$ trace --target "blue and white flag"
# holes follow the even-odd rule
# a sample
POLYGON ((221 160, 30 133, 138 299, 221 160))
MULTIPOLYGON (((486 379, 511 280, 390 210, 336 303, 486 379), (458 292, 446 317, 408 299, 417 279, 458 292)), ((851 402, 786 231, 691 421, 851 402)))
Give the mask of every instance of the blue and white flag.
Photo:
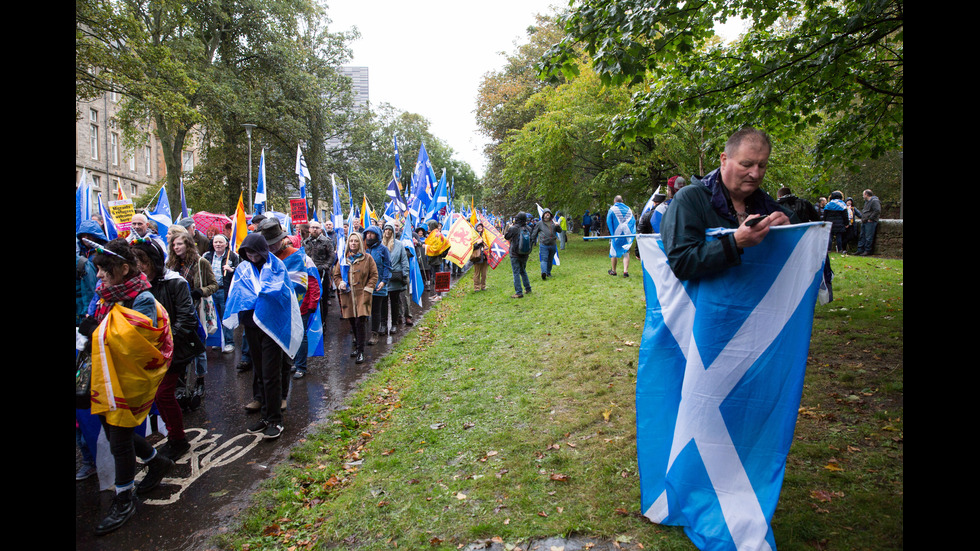
POLYGON ((92 207, 92 187, 86 169, 82 168, 80 181, 76 190, 76 233, 77 233, 83 221, 90 220, 93 214, 92 207))
POLYGON ((153 209, 147 215, 148 218, 156 222, 157 226, 158 234, 165 236, 169 228, 173 223, 169 201, 166 190, 166 184, 159 190, 157 202, 153 209))
POLYGON ((408 202, 410 212, 416 217, 421 219, 428 211, 433 198, 436 181, 434 170, 423 143, 420 147, 418 158, 412 177, 411 197, 408 202))
POLYGON ((448 213, 452 211, 448 209, 449 199, 447 190, 445 169, 443 169, 441 177, 426 214, 422 219, 423 221, 434 220, 439 220, 440 212, 446 207, 448 213))
POLYGON ((401 240, 409 257, 409 290, 412 300, 416 305, 421 306, 421 299, 424 288, 424 284, 412 237, 413 233, 413 219, 410 213, 406 219, 401 240))
POLYGON ((334 233, 336 240, 335 247, 338 258, 338 262, 345 261, 345 256, 344 252, 346 240, 346 231, 344 223, 339 192, 334 175, 330 174, 333 188, 333 206, 331 219, 334 227, 334 233))
POLYGON ((389 183, 386 192, 391 201, 390 201, 393 205, 396 213, 402 213, 408 211, 407 206, 403 198, 396 178, 393 178, 389 183))
MULTIPOLYGON (((655 523, 682 526, 694 545, 703 550, 776 549, 770 522, 778 500, 801 397, 814 313, 829 236, 829 225, 814 223, 773 227, 761 244, 745 249, 741 264, 699 280, 679 281, 670 269, 659 234, 637 236, 642 261, 646 299, 646 319, 639 355, 636 396, 637 444, 642 513, 655 523)), ((710 238, 732 230, 711 230, 710 238)))
POLYGON ((181 178, 179 182, 179 186, 180 198, 182 213, 182 218, 187 218, 189 215, 184 187, 183 179, 181 178))
POLYGON ((617 202, 612 205, 607 214, 607 227, 612 237, 610 240, 610 250, 609 254, 610 258, 619 258, 628 252, 632 245, 636 231, 636 221, 630 208, 624 204, 617 202))
POLYGON ((243 261, 236 268, 226 301, 224 316, 222 322, 225 327, 233 330, 239 325, 238 312, 254 310, 253 317, 255 323, 283 349, 289 357, 293 358, 301 345, 305 328, 303 324, 296 296, 285 264, 272 254, 268 254, 267 258, 258 271, 251 262, 243 261))
POLYGON ((261 153, 257 184, 253 205, 254 207, 253 214, 260 214, 265 211, 267 198, 266 193, 265 170, 264 147, 261 153))
POLYGON ((119 234, 117 230, 116 225, 110 213, 103 203, 101 193, 98 194, 98 208, 100 216, 103 221, 104 231, 108 240, 111 241, 119 237, 119 234))
POLYGON ((400 181, 401 175, 401 168, 400 159, 397 141, 397 135, 393 136, 395 165, 394 168, 394 177, 396 181, 400 181))
POLYGON ((300 145, 298 143, 297 150, 297 155, 296 160, 295 173, 298 177, 300 190, 300 197, 306 199, 306 181, 311 180, 311 177, 304 157, 302 153, 300 145))

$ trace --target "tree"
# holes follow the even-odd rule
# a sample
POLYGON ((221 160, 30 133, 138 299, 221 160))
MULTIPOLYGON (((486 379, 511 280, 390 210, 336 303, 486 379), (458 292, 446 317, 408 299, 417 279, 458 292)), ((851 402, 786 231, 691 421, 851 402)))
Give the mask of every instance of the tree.
POLYGON ((664 0, 583 0, 562 21, 567 36, 547 53, 538 69, 550 79, 567 78, 578 71, 578 52, 584 49, 605 84, 634 86, 636 92, 629 110, 613 121, 613 137, 626 142, 666 130, 678 116, 694 116, 700 124, 725 131, 716 134, 726 136, 743 124, 753 124, 780 138, 811 128, 821 129, 813 148, 818 162, 829 163, 876 157, 900 144, 903 133, 903 0, 845 0, 838 2, 804 2, 797 0, 664 0), (738 17, 747 20, 748 30, 740 40, 729 46, 716 40, 714 24, 738 17))
POLYGON ((209 134, 200 134, 204 140, 218 136, 216 130, 225 124, 221 137, 233 141, 230 119, 253 114, 242 110, 241 98, 250 95, 243 81, 258 82, 259 76, 251 70, 279 57, 272 53, 290 52, 292 39, 297 33, 301 14, 316 13, 315 5, 304 0, 244 0, 240 2, 173 0, 77 0, 76 5, 76 97, 85 97, 97 92, 116 91, 124 98, 119 117, 127 141, 133 145, 145 139, 145 129, 151 125, 160 142, 167 173, 168 194, 172 201, 178 201, 183 160, 181 156, 194 129, 208 128, 209 134))

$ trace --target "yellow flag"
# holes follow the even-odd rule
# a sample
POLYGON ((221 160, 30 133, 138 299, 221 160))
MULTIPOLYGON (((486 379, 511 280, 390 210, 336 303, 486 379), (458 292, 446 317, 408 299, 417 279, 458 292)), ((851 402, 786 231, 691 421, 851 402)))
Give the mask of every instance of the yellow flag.
POLYGON ((453 263, 462 268, 467 263, 472 252, 475 240, 481 237, 473 228, 465 218, 459 217, 450 229, 448 238, 450 245, 447 257, 453 263))
POLYGON ((241 193, 233 220, 232 227, 231 244, 232 248, 231 250, 237 254, 239 248, 247 233, 246 213, 244 207, 242 194, 241 193))
POLYGON ((173 352, 173 343, 167 310, 157 301, 157 322, 155 326, 147 316, 118 304, 114 305, 93 335, 91 385, 91 413, 104 415, 111 426, 134 427, 141 424, 149 412, 154 400, 157 388, 168 370, 173 352))

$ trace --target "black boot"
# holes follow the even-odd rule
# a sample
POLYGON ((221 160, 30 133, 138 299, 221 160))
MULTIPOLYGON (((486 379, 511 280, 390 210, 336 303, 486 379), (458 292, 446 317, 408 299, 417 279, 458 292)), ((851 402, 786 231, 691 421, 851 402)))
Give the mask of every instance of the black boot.
POLYGON ((137 500, 133 490, 130 489, 123 492, 117 493, 113 500, 107 515, 95 529, 95 535, 103 535, 113 531, 119 528, 132 517, 136 510, 137 500))
POLYGON ((142 494, 149 492, 157 487, 165 476, 171 471, 174 466, 174 462, 163 454, 158 452, 148 463, 148 470, 146 475, 136 486, 137 493, 142 494))

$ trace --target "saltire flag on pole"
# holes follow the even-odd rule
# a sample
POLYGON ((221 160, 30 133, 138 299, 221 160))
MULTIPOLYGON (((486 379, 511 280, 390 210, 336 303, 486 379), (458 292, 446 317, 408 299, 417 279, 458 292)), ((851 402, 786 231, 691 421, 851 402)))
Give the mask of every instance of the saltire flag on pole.
POLYGON ((407 206, 401 194, 397 179, 393 177, 388 186, 386 191, 397 213, 403 213, 407 211, 407 206))
POLYGON ((181 218, 187 218, 189 215, 186 202, 186 197, 184 187, 183 179, 181 178, 179 182, 180 197, 181 207, 181 218))
POLYGON ((423 221, 433 220, 431 219, 439 220, 440 211, 448 206, 448 195, 447 191, 445 170, 444 168, 440 179, 428 211, 423 221))
POLYGON ((255 195, 253 203, 253 214, 262 214, 265 210, 267 197, 266 196, 265 167, 264 147, 261 152, 257 183, 255 195))
MULTIPOLYGON (((702 550, 776 549, 770 522, 777 503, 800 404, 814 312, 830 233, 826 222, 773 227, 760 245, 745 249, 741 264, 712 276, 681 282, 670 270, 659 234, 637 236, 646 293, 646 319, 639 355, 636 395, 637 443, 642 513, 657 524, 682 526, 693 543, 702 550)), ((711 230, 708 239, 733 230, 711 230)))
POLYGON ((87 170, 83 168, 81 174, 80 181, 76 190, 76 234, 82 222, 92 218, 92 196, 91 191, 92 187, 89 181, 87 170))
POLYGON ((436 180, 433 167, 424 146, 424 142, 420 146, 419 154, 412 177, 412 183, 411 196, 409 202, 409 209, 415 217, 421 219, 428 211, 433 198, 433 193, 436 180))
POLYGON ((339 191, 336 183, 334 174, 331 174, 331 180, 333 188, 333 201, 332 220, 334 227, 334 234, 337 240, 335 249, 338 257, 338 262, 345 261, 345 254, 344 252, 346 240, 346 230, 344 224, 344 219, 342 213, 339 191))
POLYGON ((157 202, 153 209, 147 214, 148 218, 156 222, 159 235, 166 236, 169 228, 173 223, 169 201, 166 189, 166 183, 158 193, 157 202))
POLYGON ((102 219, 107 240, 110 241, 119 237, 119 234, 114 221, 106 207, 104 206, 101 193, 99 193, 98 200, 98 207, 99 213, 102 219))
POLYGON ((412 300, 416 305, 421 306, 421 298, 424 288, 424 284, 412 237, 413 233, 413 219, 410 213, 406 217, 401 240, 409 257, 409 288, 412 300))
POLYGON ((240 192, 240 196, 232 222, 232 231, 230 240, 231 244, 231 250, 237 254, 242 242, 247 234, 247 223, 246 219, 247 215, 244 207, 243 198, 243 192, 240 192))
POLYGON ((311 178, 306 161, 302 153, 300 145, 298 143, 296 161, 295 174, 298 176, 300 189, 300 197, 306 199, 306 181, 311 180, 311 178))
MULTIPOLYGON (((393 135, 394 151, 394 158, 395 162, 394 173, 394 179, 400 182, 401 174, 401 168, 400 159, 397 141, 397 135, 393 135)), ((399 182, 399 189, 401 187, 399 182)))

